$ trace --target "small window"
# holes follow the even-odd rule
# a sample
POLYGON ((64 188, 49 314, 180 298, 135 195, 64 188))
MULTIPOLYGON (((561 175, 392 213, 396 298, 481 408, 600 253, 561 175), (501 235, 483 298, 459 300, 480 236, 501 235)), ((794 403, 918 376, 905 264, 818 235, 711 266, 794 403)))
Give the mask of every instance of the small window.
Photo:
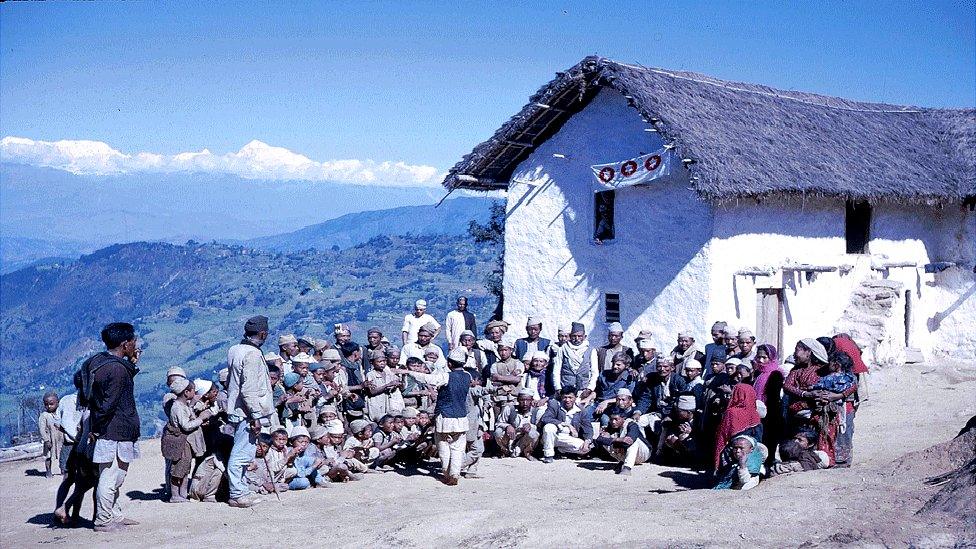
POLYGON ((614 239, 614 208, 615 190, 595 192, 594 211, 594 240, 598 242, 602 242, 614 239))
POLYGON ((616 293, 605 293, 605 319, 606 323, 619 322, 620 320, 620 296, 616 293))
POLYGON ((872 209, 869 203, 864 201, 856 201, 848 200, 846 204, 846 217, 845 228, 846 250, 848 254, 864 254, 868 253, 868 244, 870 240, 870 227, 871 223, 872 209))

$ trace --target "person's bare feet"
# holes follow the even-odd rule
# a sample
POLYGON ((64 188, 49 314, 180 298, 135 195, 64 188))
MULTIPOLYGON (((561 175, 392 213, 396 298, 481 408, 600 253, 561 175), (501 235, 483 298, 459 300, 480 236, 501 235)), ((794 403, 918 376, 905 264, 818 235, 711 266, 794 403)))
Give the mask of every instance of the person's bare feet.
POLYGON ((67 525, 70 524, 70 520, 66 510, 64 507, 60 507, 54 510, 54 516, 58 522, 59 522, 63 525, 67 525))

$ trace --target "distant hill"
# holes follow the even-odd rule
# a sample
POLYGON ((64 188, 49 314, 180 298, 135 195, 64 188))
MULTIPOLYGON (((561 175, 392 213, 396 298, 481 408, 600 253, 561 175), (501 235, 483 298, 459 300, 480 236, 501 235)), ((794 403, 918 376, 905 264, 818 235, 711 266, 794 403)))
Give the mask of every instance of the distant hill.
POLYGON ((20 237, 0 236, 0 273, 7 273, 37 263, 48 263, 56 261, 73 260, 86 251, 92 251, 92 248, 82 243, 73 241, 57 241, 20 237))
POLYGON ((483 224, 487 221, 492 200, 481 198, 458 198, 444 201, 438 208, 434 205, 408 206, 382 210, 358 212, 283 234, 252 239, 244 242, 249 246, 280 251, 294 251, 308 249, 328 250, 334 247, 345 248, 359 244, 379 235, 438 235, 465 235, 471 219, 483 224))
POLYGON ((66 264, 37 265, 0 276, 0 432, 0 438, 8 439, 22 397, 39 398, 44 389, 68 390, 72 374, 86 357, 102 348, 97 335, 104 323, 123 320, 135 323, 144 349, 135 386, 145 434, 152 434, 159 424, 165 369, 176 364, 186 368, 192 376, 210 377, 226 360, 226 349, 240 338, 243 321, 253 314, 266 314, 271 320, 272 332, 268 350, 274 350, 277 334, 289 332, 327 338, 335 322, 350 323, 356 341, 364 341, 366 328, 376 324, 398 344, 402 319, 417 298, 426 298, 431 313, 442 320, 459 294, 469 295, 469 304, 479 319, 486 319, 496 304, 484 288, 484 279, 491 270, 497 253, 465 236, 379 236, 345 250, 275 252, 234 245, 139 243, 110 246, 66 264))

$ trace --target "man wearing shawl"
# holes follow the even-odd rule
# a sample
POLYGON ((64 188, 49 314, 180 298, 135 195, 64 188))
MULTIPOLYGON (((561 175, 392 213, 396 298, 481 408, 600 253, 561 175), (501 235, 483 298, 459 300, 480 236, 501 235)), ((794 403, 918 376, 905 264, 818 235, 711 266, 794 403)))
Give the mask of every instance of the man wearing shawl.
POLYGON ((723 452, 731 441, 740 435, 747 435, 758 441, 762 438, 761 419, 757 409, 756 400, 756 394, 753 387, 743 383, 735 384, 728 406, 723 415, 716 434, 716 440, 714 450, 714 466, 716 471, 720 470, 722 463, 723 452))
POLYGON ((569 340, 561 346, 555 358, 553 368, 553 384, 556 392, 561 392, 563 387, 572 386, 581 389, 579 396, 583 399, 587 399, 595 387, 598 375, 597 364, 591 361, 592 357, 583 324, 574 322, 572 326, 569 340))
POLYGON ((679 375, 683 374, 683 364, 684 360, 690 358, 698 361, 703 364, 705 356, 701 349, 697 344, 691 330, 684 330, 678 334, 677 344, 673 349, 671 355, 675 370, 679 375))

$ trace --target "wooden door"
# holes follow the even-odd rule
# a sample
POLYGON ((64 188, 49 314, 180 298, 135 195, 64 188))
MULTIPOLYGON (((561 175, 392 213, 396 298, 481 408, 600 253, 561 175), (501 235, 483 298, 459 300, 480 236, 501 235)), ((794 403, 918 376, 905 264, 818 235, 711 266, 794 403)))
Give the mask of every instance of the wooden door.
POLYGON ((783 325, 783 289, 758 289, 757 294, 757 323, 755 335, 758 343, 773 343, 782 353, 783 325))

